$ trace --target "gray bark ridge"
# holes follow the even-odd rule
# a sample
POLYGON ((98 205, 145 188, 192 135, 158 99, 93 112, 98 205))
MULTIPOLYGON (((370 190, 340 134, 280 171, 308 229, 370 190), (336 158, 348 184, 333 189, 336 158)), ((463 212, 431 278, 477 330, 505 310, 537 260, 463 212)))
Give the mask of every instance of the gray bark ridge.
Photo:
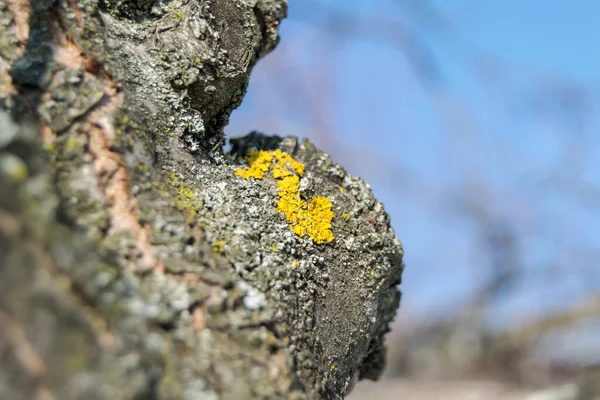
POLYGON ((308 141, 253 133, 232 141, 232 152, 223 153, 223 128, 245 93, 250 71, 257 60, 277 46, 279 25, 288 10, 284 0, 157 1, 95 0, 0 0, 0 287, 0 399, 145 399, 342 398, 356 379, 378 379, 385 361, 384 337, 399 305, 403 250, 390 225, 389 217, 366 183, 348 173, 308 141), (245 178, 242 172, 256 166, 257 154, 269 160, 265 175, 245 178), (320 230, 326 239, 315 240, 311 232, 320 230), (277 157, 291 157, 279 165, 277 157))

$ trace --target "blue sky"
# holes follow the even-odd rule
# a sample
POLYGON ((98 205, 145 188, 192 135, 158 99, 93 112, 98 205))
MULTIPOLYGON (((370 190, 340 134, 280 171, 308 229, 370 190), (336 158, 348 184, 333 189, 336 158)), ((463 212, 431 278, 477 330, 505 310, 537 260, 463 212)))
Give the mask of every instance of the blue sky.
POLYGON ((507 224, 519 234, 524 275, 517 288, 497 308, 505 317, 518 319, 530 313, 546 313, 578 300, 584 293, 600 290, 600 274, 596 259, 600 261, 600 206, 582 202, 582 193, 600 191, 600 136, 597 112, 600 83, 600 55, 598 51, 600 3, 589 1, 432 1, 445 21, 442 25, 413 6, 419 1, 389 1, 355 2, 335 0, 319 2, 290 1, 289 18, 282 24, 280 46, 255 68, 244 104, 233 115, 226 131, 232 137, 257 129, 270 134, 307 136, 353 173, 364 178, 383 202, 406 249, 403 309, 412 314, 440 313, 466 300, 489 274, 489 256, 481 250, 481 230, 457 208, 457 200, 466 196, 482 203, 494 220, 507 224), (421 75, 403 49, 363 35, 333 35, 318 27, 326 20, 318 4, 372 20, 399 21, 412 32, 434 61, 434 79, 421 75), (585 109, 585 113, 562 111, 564 105, 585 109))

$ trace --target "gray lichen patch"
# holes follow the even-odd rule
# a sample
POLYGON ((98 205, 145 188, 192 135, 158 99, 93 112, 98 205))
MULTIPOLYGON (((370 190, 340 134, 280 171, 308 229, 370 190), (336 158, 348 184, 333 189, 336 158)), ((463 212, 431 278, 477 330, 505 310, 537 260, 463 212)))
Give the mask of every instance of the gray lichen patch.
POLYGON ((90 70, 100 67, 105 58, 104 55, 104 29, 101 17, 101 9, 102 1, 94 0, 79 0, 75 3, 67 1, 57 1, 55 4, 57 13, 63 26, 69 31, 69 40, 72 40, 74 44, 84 51, 87 57, 94 61, 98 65, 90 66, 90 70))
POLYGON ((55 74, 52 82, 47 91, 48 95, 42 102, 38 109, 41 116, 57 134, 71 125, 75 120, 83 115, 99 102, 104 93, 104 86, 102 82, 97 79, 92 75, 81 70, 63 69, 55 74))
MULTIPOLYGON (((17 25, 15 18, 16 17, 11 8, 6 0, 2 0, 0 3, 0 57, 7 63, 14 62, 17 56, 19 41, 17 37, 17 31, 24 28, 17 25)), ((0 68, 4 68, 1 65, 0 68)))

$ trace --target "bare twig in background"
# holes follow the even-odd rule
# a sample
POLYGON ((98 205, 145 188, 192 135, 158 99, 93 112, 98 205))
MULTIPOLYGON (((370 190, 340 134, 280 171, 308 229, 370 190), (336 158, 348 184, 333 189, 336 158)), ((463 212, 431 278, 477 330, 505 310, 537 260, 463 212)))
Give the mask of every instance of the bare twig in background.
MULTIPOLYGON (((281 119, 271 114, 262 122, 273 131, 310 135, 340 160, 371 180, 376 180, 399 200, 419 203, 426 214, 435 214, 442 224, 457 221, 469 228, 469 241, 476 250, 470 268, 479 283, 469 295, 453 304, 455 311, 428 324, 399 325, 398 329, 405 329, 396 341, 398 359, 391 359, 388 375, 418 377, 494 379, 522 384, 544 382, 533 374, 531 355, 538 343, 552 331, 574 329, 586 320, 600 317, 600 309, 593 280, 585 279, 597 269, 598 250, 586 248, 572 237, 589 233, 577 226, 572 214, 581 212, 599 220, 600 185, 584 176, 595 161, 593 115, 599 95, 589 82, 579 82, 552 72, 509 63, 479 49, 462 34, 460 28, 429 1, 393 0, 397 13, 367 15, 350 11, 345 3, 306 1, 292 9, 290 20, 308 27, 321 38, 312 47, 316 68, 299 69, 301 55, 285 52, 284 45, 264 65, 277 71, 279 81, 270 84, 269 94, 294 92, 293 103, 286 104, 287 116, 281 119), (402 157, 392 159, 376 146, 358 146, 343 137, 342 130, 330 120, 336 98, 334 81, 341 68, 331 55, 338 46, 356 39, 379 43, 397 50, 403 56, 397 60, 409 64, 412 75, 404 79, 419 81, 446 130, 442 140, 448 162, 462 179, 446 186, 430 182, 403 162, 402 157), (561 154, 551 162, 540 162, 539 154, 528 151, 509 139, 501 129, 484 123, 476 108, 453 89, 438 58, 437 51, 440 47, 447 51, 478 85, 488 108, 508 121, 524 121, 540 134, 560 143, 561 154), (545 314, 525 314, 529 322, 522 326, 515 317, 503 321, 494 313, 509 300, 527 291, 534 294, 550 284, 557 298, 567 289, 568 276, 576 276, 582 286, 588 284, 589 299, 566 298, 559 309, 549 304, 545 314), (548 200, 565 201, 574 213, 559 214, 543 209, 539 203, 548 200), (486 158, 498 172, 515 176, 509 184, 495 181, 489 171, 477 167, 486 158), (533 258, 536 242, 545 242, 546 253, 533 258), (291 114, 302 116, 290 125, 291 114)), ((550 377, 583 375, 583 368, 564 369, 557 364, 539 367, 550 377)), ((360 123, 369 126, 374 117, 366 113, 360 123)), ((441 270, 453 267, 440 255, 441 270)), ((587 387, 588 377, 576 382, 580 388, 587 387)), ((367 132, 364 137, 370 139, 377 132, 367 132)), ((282 104, 290 96, 279 96, 282 104)))

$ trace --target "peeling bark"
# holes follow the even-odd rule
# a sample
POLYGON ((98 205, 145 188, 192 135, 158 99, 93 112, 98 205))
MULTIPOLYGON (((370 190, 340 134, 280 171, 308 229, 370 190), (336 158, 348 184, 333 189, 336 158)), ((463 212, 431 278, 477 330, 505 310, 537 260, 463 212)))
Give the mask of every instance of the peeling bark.
POLYGON ((355 378, 377 379, 385 361, 384 337, 398 306, 403 251, 389 224, 389 217, 363 181, 350 175, 308 141, 252 134, 232 141, 232 153, 223 153, 223 128, 245 93, 250 71, 257 60, 276 47, 278 25, 287 13, 285 0, 252 0, 131 2, 127 0, 0 0, 0 399, 141 398, 230 399, 251 398, 342 398, 355 378), (303 200, 325 195, 333 205, 333 242, 318 244, 293 232, 282 213, 277 212, 278 184, 272 177, 246 180, 235 173, 250 149, 282 150, 306 166, 299 192, 303 200))

